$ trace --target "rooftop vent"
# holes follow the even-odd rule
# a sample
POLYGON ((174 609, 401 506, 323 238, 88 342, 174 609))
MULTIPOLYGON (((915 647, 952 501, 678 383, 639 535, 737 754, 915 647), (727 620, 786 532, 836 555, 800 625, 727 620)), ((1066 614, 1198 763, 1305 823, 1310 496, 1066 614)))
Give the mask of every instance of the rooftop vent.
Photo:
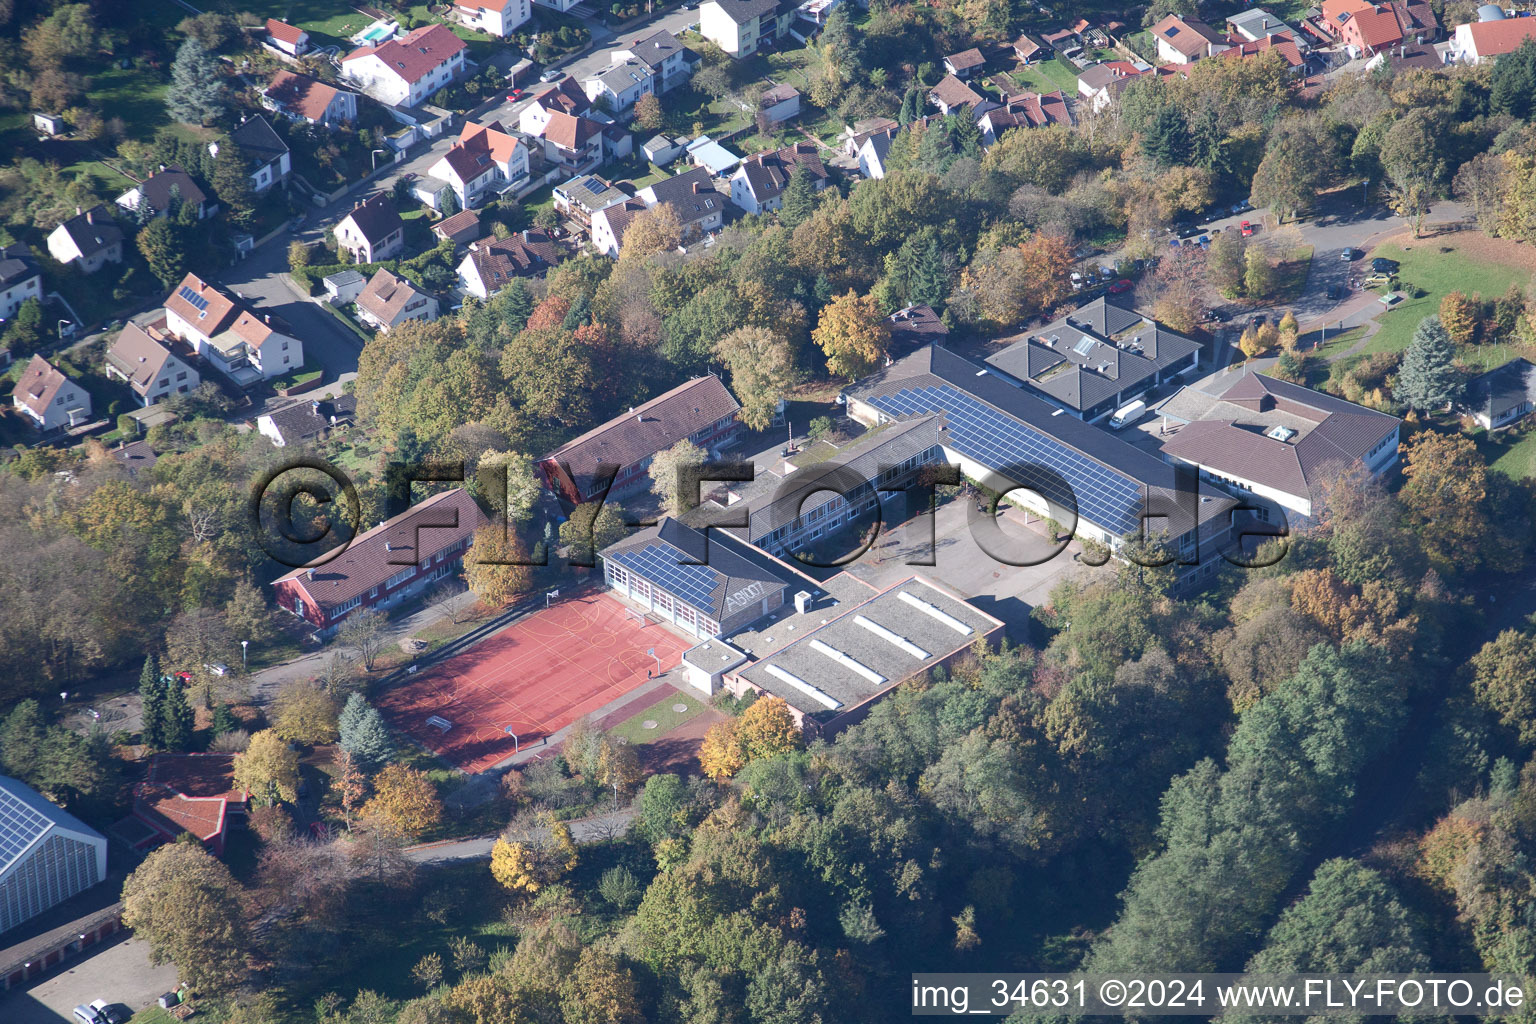
POLYGON ((1275 426, 1266 433, 1266 436, 1279 441, 1288 442, 1297 435, 1298 431, 1289 427, 1281 426, 1275 426))
POLYGON ((797 614, 804 614, 809 610, 812 598, 812 594, 808 591, 800 591, 795 594, 794 599, 794 606, 797 614))

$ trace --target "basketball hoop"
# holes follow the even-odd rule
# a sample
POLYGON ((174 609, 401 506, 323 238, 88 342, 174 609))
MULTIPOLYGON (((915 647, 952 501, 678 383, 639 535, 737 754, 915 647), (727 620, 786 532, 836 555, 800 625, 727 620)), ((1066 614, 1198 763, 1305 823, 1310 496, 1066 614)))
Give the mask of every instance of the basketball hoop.
POLYGON ((520 739, 511 725, 504 727, 504 732, 509 735, 514 739, 514 752, 516 753, 520 752, 520 739))

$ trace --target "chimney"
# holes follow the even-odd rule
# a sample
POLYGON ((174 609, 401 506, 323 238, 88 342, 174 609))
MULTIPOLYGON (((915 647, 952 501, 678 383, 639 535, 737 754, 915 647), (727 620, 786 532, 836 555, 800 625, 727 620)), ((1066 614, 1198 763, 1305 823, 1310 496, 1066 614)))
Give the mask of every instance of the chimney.
POLYGON ((264 322, 270 326, 271 319, 270 314, 264 314, 264 322))
POLYGON ((314 578, 314 568, 306 568, 305 573, 306 579, 312 581, 314 578))
POLYGON ((797 614, 804 614, 810 610, 812 598, 812 594, 807 591, 800 591, 795 594, 794 599, 794 604, 797 614))
POLYGON ((319 415, 320 411, 320 403, 317 399, 310 402, 313 414, 319 415))
POLYGON ((693 182, 693 193, 696 195, 701 194, 702 190, 702 183, 697 181, 693 182))
POLYGON ((386 540, 386 552, 392 552, 392 543, 386 540))
POLYGON ((77 205, 75 208, 77 216, 81 215, 82 211, 81 207, 77 205))

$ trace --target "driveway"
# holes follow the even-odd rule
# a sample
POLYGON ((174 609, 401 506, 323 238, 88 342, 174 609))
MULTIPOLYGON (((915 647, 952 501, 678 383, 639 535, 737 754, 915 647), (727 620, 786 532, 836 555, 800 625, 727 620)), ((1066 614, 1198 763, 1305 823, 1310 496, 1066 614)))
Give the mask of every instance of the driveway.
MULTIPOLYGON (((488 859, 498 836, 490 836, 459 840, 453 840, 410 848, 405 851, 407 857, 418 864, 429 865, 476 859, 488 859)), ((633 807, 620 810, 568 822, 574 840, 579 843, 601 841, 624 834, 636 812, 633 807)))
POLYGON ((148 944, 138 938, 126 937, 112 944, 103 946, 92 956, 74 961, 67 970, 49 975, 27 988, 0 995, 0 1020, 8 1024, 76 1024, 72 1015, 73 1007, 100 999, 123 1004, 136 1012, 149 1006, 161 995, 176 988, 178 978, 174 965, 157 966, 150 963, 148 944))

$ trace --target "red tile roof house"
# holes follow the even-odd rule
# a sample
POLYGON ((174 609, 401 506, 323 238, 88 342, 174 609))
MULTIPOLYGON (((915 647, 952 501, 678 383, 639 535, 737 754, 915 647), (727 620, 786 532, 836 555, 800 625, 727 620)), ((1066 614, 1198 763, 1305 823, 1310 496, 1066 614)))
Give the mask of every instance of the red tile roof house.
POLYGON ((394 327, 409 320, 435 321, 439 312, 439 303, 436 297, 418 290, 408 281, 381 267, 354 301, 359 319, 382 333, 387 333, 394 327))
POLYGON ((448 183, 458 201, 461 210, 472 209, 479 206, 489 191, 502 192, 507 186, 517 186, 529 176, 529 151, 521 140, 507 132, 499 120, 486 125, 464 123, 457 142, 427 171, 430 176, 448 183))
POLYGON ((414 30, 404 37, 357 49, 342 59, 342 76, 360 85, 361 90, 382 103, 393 106, 417 106, 453 81, 465 67, 466 44, 445 25, 431 24, 414 30))
POLYGON ((518 129, 526 135, 540 136, 553 113, 557 111, 576 116, 583 115, 591 109, 591 101, 576 81, 568 75, 555 83, 544 86, 536 92, 533 100, 519 113, 518 129))
POLYGON ((109 377, 120 379, 128 384, 144 407, 149 407, 176 394, 189 392, 199 386, 201 376, 192 364, 192 354, 189 349, 156 331, 152 334, 130 320, 105 356, 105 371, 109 377))
POLYGON ((561 254, 559 246, 540 231, 526 229, 503 239, 487 237, 471 244, 470 249, 457 268, 457 275, 465 291, 483 300, 491 297, 516 278, 536 275, 557 263, 561 254))
POLYGON ((1271 51, 1280 55, 1293 74, 1299 73, 1305 68, 1305 61, 1297 45, 1288 33, 1277 33, 1256 41, 1248 41, 1235 36, 1231 38, 1234 45, 1221 54, 1222 58, 1238 60, 1256 59, 1271 51))
POLYGON ((1197 19, 1168 15, 1151 27, 1150 33, 1157 42, 1157 53, 1160 60, 1171 63, 1186 63, 1216 54, 1227 48, 1228 42, 1210 26, 1197 19))
POLYGON ((277 604, 315 626, 322 636, 329 636, 358 608, 387 609, 423 592, 431 583, 459 572, 475 531, 490 521, 465 489, 456 488, 434 495, 364 533, 325 556, 315 566, 296 569, 273 582, 277 604))
POLYGON ((196 353, 241 387, 297 371, 305 362, 300 339, 273 329, 269 314, 257 315, 213 285, 189 272, 165 301, 164 331, 193 347, 196 353))
POLYGON ((1508 18, 1461 25, 1456 27, 1451 49, 1459 62, 1473 64, 1492 59, 1519 48, 1528 39, 1536 39, 1536 18, 1508 18))
POLYGON ((149 827, 151 833, 134 845, 136 850, 173 841, 184 832, 194 835, 217 857, 224 853, 227 832, 235 817, 243 818, 250 794, 235 785, 233 775, 234 753, 191 753, 187 754, 159 754, 151 758, 146 780, 136 787, 133 817, 149 827))
POLYGON ((267 44, 282 53, 294 57, 303 55, 308 49, 309 37, 307 32, 277 19, 268 19, 265 26, 267 44))
POLYGON ((1389 3, 1372 3, 1367 0, 1325 0, 1322 6, 1322 27, 1336 39, 1345 44, 1352 57, 1369 56, 1408 41, 1432 40, 1439 31, 1438 22, 1428 4, 1419 0, 1395 0, 1389 3))
POLYGON ((282 116, 315 124, 332 125, 354 121, 357 116, 357 94, 336 88, 309 76, 287 71, 278 71, 272 78, 263 94, 262 103, 264 107, 282 116))
POLYGON ((72 381, 40 355, 33 355, 14 389, 13 400, 15 407, 30 418, 34 426, 45 432, 75 426, 89 421, 92 409, 90 394, 84 388, 72 381))
POLYGON ((818 191, 830 184, 830 177, 819 156, 819 149, 815 144, 802 142, 777 151, 757 154, 742 162, 730 181, 732 202, 750 215, 782 207, 782 194, 796 168, 803 167, 811 176, 813 187, 818 191))
POLYGON ((618 465, 617 473, 606 495, 610 500, 647 488, 651 482, 647 471, 654 456, 686 438, 715 456, 736 443, 740 428, 738 404, 718 376, 698 377, 649 401, 575 439, 541 458, 537 464, 547 486, 567 504, 578 505, 602 494, 600 465, 618 465))

